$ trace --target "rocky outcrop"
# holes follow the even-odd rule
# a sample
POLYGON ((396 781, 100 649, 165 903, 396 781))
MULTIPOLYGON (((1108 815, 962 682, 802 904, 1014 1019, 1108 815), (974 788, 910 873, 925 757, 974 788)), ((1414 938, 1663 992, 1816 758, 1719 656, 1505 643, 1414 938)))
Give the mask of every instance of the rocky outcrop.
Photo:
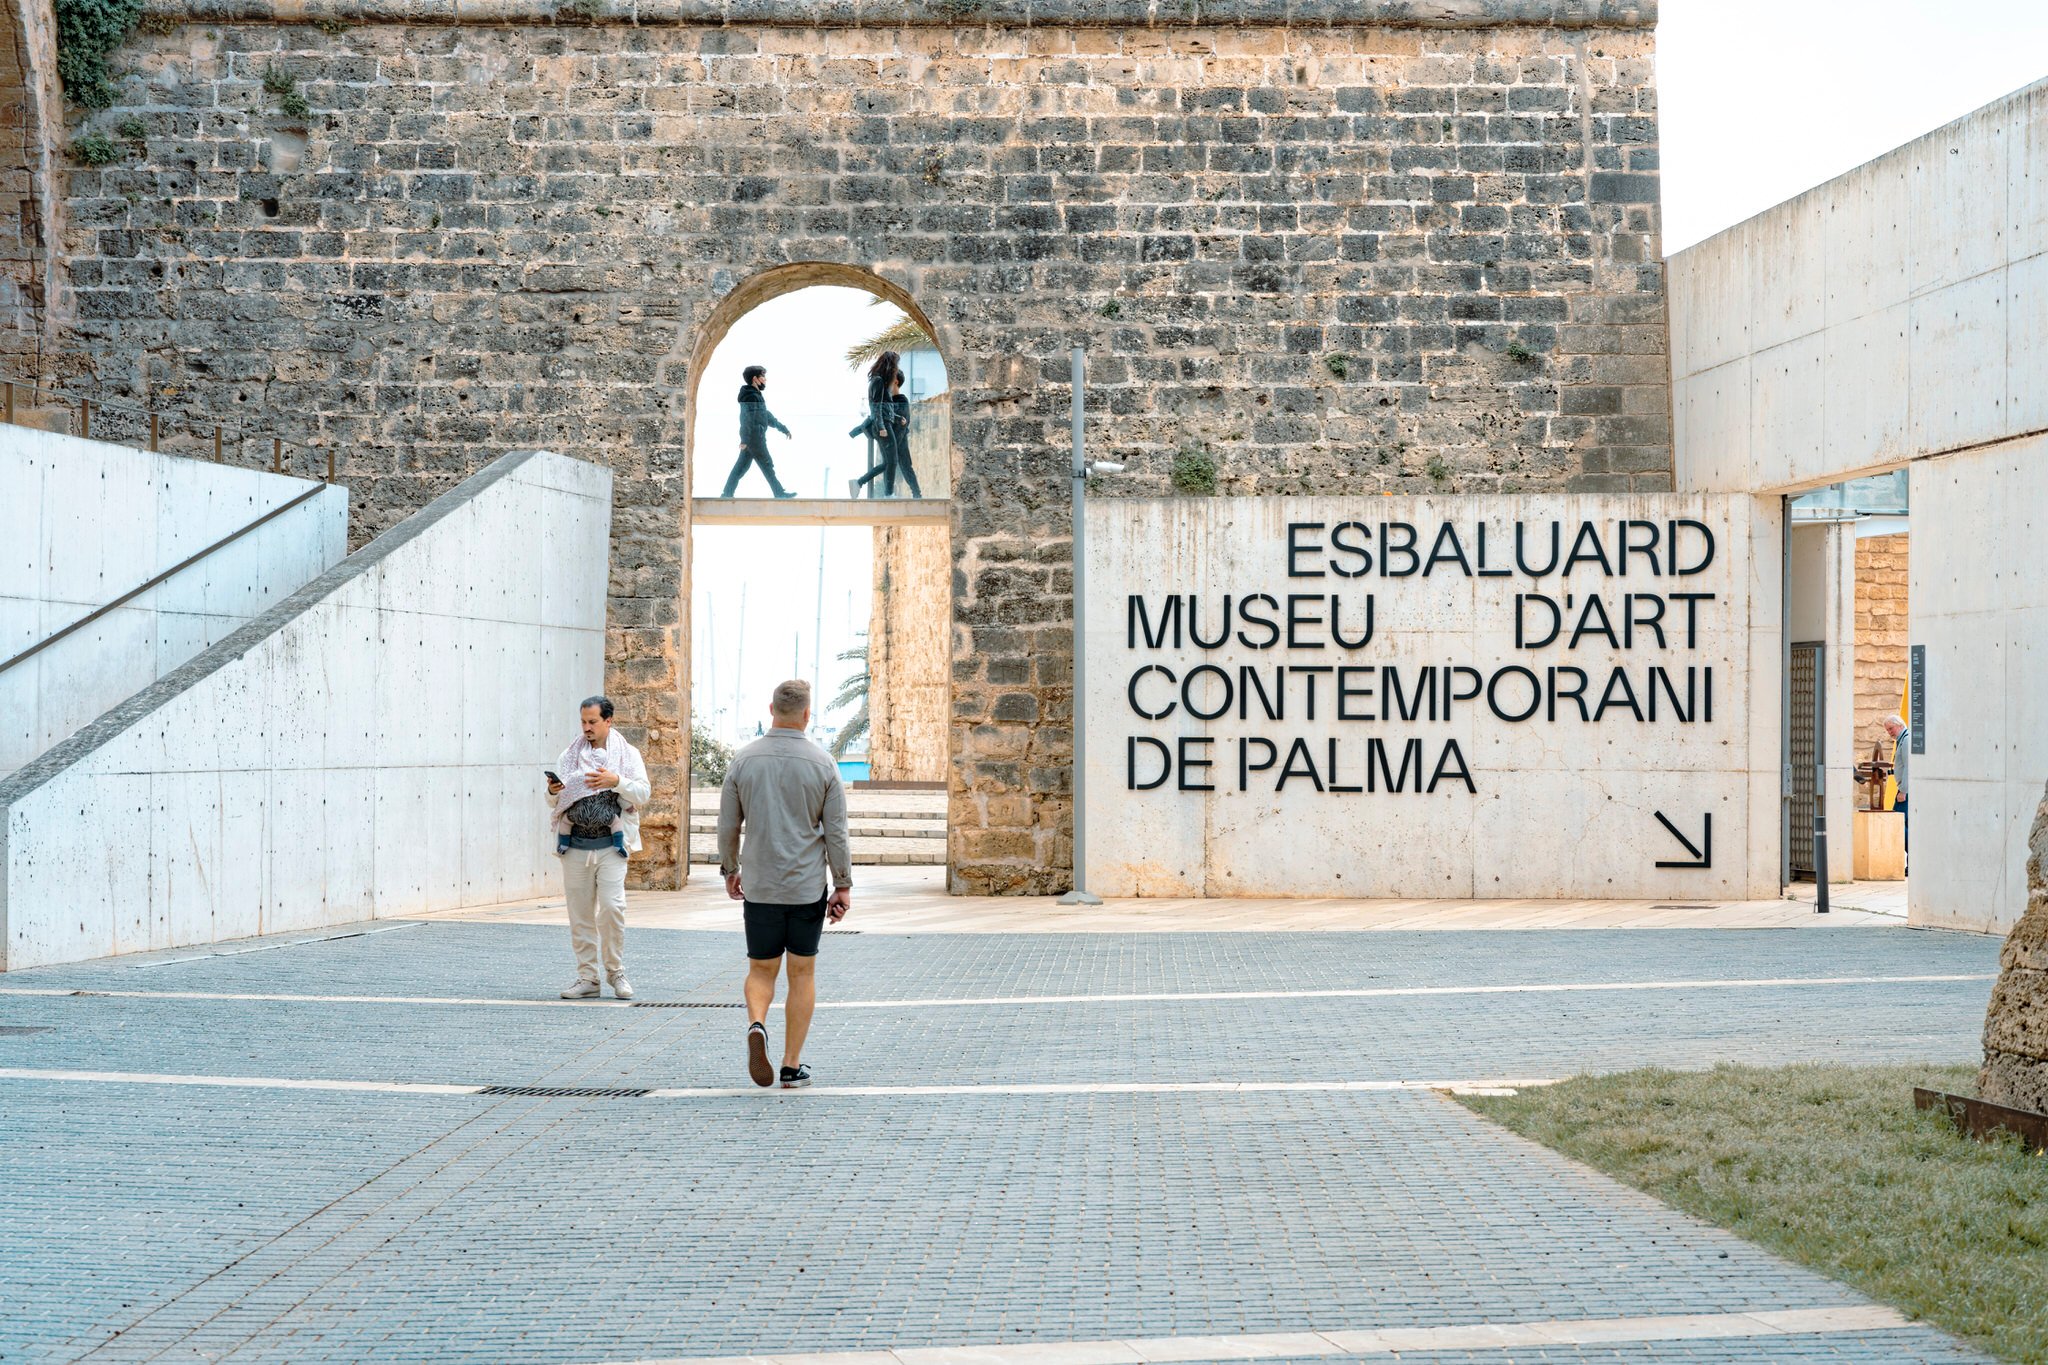
POLYGON ((2007 938, 2001 956, 2001 971, 1988 1008, 1984 1036, 1985 1057, 1978 1084, 1981 1099, 2048 1113, 2048 791, 2044 793, 2030 833, 2027 867, 2028 900, 2023 916, 2007 938))

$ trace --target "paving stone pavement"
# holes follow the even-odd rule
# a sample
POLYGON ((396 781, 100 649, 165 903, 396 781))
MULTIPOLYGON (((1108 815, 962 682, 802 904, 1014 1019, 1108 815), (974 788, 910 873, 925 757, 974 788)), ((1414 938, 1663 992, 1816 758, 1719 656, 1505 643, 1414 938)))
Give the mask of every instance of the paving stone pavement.
MULTIPOLYGON (((912 1003, 821 1010, 808 1052, 821 1074, 814 1092, 589 1101, 0 1078, 0 1361, 579 1361, 1606 1318, 1858 1305, 1860 1297, 1493 1127, 1430 1092, 831 1094, 827 1085, 1455 1079, 1743 1060, 1971 1060, 1996 960, 1996 941, 1899 929, 1824 935, 1761 931, 1132 935, 834 935, 819 968, 828 999, 912 1003), (1035 1001, 1029 997, 1914 976, 1968 980, 1332 997, 1035 1001)), ((0 1068, 479 1084, 735 1086, 740 1012, 476 1002, 546 1001, 569 977, 563 931, 533 925, 433 923, 251 951, 180 952, 0 976, 0 1068), (175 998, 165 993, 433 997, 439 1003, 175 998), (135 991, 149 996, 24 994, 20 991, 135 991)), ((1930 1328, 1402 1355, 1402 1361, 1978 1360, 1930 1328)), ((731 1001, 737 983, 738 935, 638 932, 628 962, 644 1000, 731 1001)))

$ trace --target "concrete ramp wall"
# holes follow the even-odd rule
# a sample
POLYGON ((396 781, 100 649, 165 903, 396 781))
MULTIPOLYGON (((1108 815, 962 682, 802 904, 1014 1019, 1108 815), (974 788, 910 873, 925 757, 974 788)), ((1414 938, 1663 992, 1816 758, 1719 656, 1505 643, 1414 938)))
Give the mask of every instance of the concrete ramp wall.
POLYGON ((0 661, 8 660, 273 511, 278 516, 0 674, 0 776, 14 770, 260 614, 266 612, 346 555, 347 494, 344 488, 0 423, 0 661))
POLYGON ((270 610, 0 782, 0 967, 13 968, 281 932, 538 894, 554 882, 539 774, 574 732, 576 700, 602 685, 611 475, 603 469, 544 452, 504 456, 270 610))

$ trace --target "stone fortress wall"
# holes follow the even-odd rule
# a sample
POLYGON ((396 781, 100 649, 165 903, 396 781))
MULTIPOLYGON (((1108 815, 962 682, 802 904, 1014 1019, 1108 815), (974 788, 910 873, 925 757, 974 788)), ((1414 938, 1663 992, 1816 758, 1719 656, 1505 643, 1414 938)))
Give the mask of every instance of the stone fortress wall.
POLYGON ((1859 538, 1855 550, 1855 683, 1853 756, 1857 762, 1868 758, 1873 743, 1886 739, 1882 722, 1899 712, 1900 701, 1908 670, 1908 591, 1909 537, 1907 533, 1859 538))
POLYGON ((1164 492, 1176 456, 1208 457, 1226 493, 1664 491, 1672 484, 1650 0, 1464 0, 1444 5, 1220 0, 1194 11, 1071 0, 907 0, 879 18, 855 0, 804 7, 691 0, 562 8, 499 0, 407 6, 224 0, 159 14, 115 54, 118 102, 45 137, 117 136, 119 158, 47 173, 57 278, 74 302, 52 366, 108 392, 186 404, 336 451, 358 545, 508 450, 537 446, 607 465, 615 475, 605 678, 658 784, 643 876, 670 885, 684 873, 676 820, 685 749, 690 372, 744 299, 819 280, 867 281, 928 321, 952 378, 951 883, 959 891, 1045 893, 1068 884, 1071 669, 1066 349, 1090 349, 1090 442, 1132 466, 1104 494, 1164 492))

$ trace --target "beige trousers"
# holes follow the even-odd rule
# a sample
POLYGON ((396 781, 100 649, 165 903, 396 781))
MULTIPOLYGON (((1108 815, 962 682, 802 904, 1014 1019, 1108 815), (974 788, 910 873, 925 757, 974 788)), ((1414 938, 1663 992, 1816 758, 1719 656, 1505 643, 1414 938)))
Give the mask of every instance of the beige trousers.
POLYGON ((601 956, 605 980, 617 980, 622 971, 627 859, 611 849, 591 851, 571 848, 561 855, 568 916, 579 979, 597 983, 601 956))

